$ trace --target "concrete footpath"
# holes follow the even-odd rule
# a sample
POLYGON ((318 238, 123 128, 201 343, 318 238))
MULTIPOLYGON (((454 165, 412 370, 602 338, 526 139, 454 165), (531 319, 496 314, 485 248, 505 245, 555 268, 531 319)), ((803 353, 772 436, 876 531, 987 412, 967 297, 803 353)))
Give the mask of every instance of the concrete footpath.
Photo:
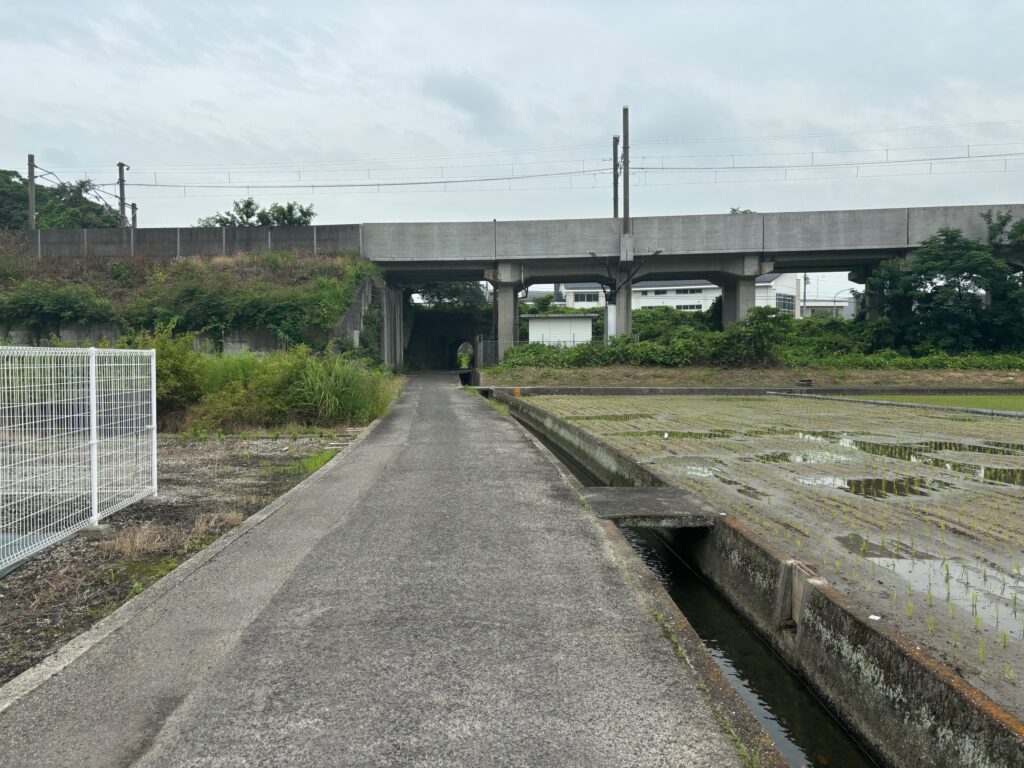
POLYGON ((280 509, 177 579, 172 575, 110 618, 116 628, 0 713, 0 766, 559 766, 739 766, 736 749, 717 723, 685 666, 617 562, 598 525, 554 466, 519 428, 444 376, 412 376, 391 413, 367 438, 283 503, 280 509))

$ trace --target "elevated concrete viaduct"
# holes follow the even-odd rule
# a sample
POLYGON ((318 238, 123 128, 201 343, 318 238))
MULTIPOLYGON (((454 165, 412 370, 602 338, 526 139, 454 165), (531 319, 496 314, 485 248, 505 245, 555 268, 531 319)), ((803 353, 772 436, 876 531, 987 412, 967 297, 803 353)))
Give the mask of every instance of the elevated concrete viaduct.
POLYGON ((1016 221, 1024 216, 1024 204, 991 205, 741 214, 638 217, 631 219, 630 235, 622 234, 622 220, 611 219, 406 223, 286 227, 78 230, 41 230, 23 233, 22 251, 36 258, 201 256, 289 249, 312 251, 357 251, 383 268, 389 287, 378 292, 384 317, 383 350, 387 363, 400 364, 408 329, 404 327, 400 287, 413 287, 425 280, 488 280, 495 288, 497 333, 500 354, 515 341, 517 292, 534 283, 593 280, 607 286, 616 304, 616 333, 631 332, 631 283, 640 279, 706 279, 723 289, 723 313, 726 323, 742 319, 754 304, 755 277, 769 272, 848 271, 855 282, 864 282, 880 261, 908 257, 921 242, 944 227, 960 228, 970 237, 986 238, 986 226, 980 215, 987 211, 1009 211, 1016 221))
POLYGON ((608 219, 376 224, 362 224, 361 253, 381 266, 392 283, 413 285, 428 279, 488 280, 495 289, 499 356, 515 341, 517 292, 532 284, 560 281, 595 281, 604 284, 615 297, 617 334, 631 332, 631 282, 641 279, 705 279, 723 288, 723 319, 728 323, 742 319, 754 304, 756 276, 770 272, 819 271, 849 271, 851 280, 862 283, 883 260, 909 257, 920 243, 944 227, 959 228, 972 237, 985 238, 986 226, 980 215, 989 210, 1010 211, 1016 220, 1024 216, 1024 204, 882 209, 784 213, 642 217, 632 219, 631 234, 622 234, 620 221, 608 219))

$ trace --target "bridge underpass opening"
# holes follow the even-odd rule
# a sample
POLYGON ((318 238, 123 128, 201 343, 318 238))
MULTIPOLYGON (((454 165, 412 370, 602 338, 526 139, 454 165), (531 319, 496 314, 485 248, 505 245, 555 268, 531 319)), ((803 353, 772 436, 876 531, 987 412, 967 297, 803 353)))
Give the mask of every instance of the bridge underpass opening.
POLYGON ((471 345, 476 336, 490 337, 493 333, 492 308, 487 304, 476 307, 436 305, 432 306, 418 304, 413 307, 413 325, 405 360, 405 367, 410 370, 451 370, 459 368, 459 350, 467 342, 471 345))

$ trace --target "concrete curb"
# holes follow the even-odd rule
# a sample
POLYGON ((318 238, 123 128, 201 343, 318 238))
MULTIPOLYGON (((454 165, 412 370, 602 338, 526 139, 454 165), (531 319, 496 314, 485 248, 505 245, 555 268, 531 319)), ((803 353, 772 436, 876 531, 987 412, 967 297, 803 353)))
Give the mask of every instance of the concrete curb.
MULTIPOLYGON (((918 408, 983 415, 1016 418, 1024 418, 1024 411, 1011 411, 930 404, 880 400, 854 399, 848 397, 828 396, 817 394, 784 392, 786 391, 769 391, 764 394, 785 397, 792 397, 858 403, 862 404, 918 408)), ((947 391, 941 394, 972 394, 947 391)), ((908 393, 906 394, 931 394, 931 393, 908 393)), ((1011 392, 999 394, 1017 394, 1011 392)))
POLYGON ((19 700, 59 673, 94 646, 113 634, 137 616, 141 615, 164 596, 181 585, 195 573, 215 558, 226 548, 284 507, 302 490, 318 481, 376 429, 382 419, 378 418, 365 428, 352 442, 345 446, 325 465, 245 520, 241 525, 223 535, 135 597, 128 600, 112 613, 67 643, 51 655, 0 687, 0 715, 19 700))

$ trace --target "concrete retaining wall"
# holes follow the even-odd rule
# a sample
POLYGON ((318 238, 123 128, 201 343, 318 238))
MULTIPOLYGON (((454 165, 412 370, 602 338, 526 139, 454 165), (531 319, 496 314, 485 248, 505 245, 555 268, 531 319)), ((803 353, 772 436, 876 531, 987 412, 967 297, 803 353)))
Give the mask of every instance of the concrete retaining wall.
MULTIPOLYGON (((690 550, 693 561, 723 595, 840 716, 871 750, 891 765, 912 768, 1010 768, 1024 765, 1024 724, 902 636, 868 620, 842 595, 799 563, 765 545, 733 519, 723 518, 708 533, 698 536, 690 550)), ((587 432, 505 391, 495 390, 492 396, 509 407, 509 412, 610 485, 665 485, 668 481, 587 432)))
POLYGON ((373 298, 373 282, 370 278, 366 277, 360 281, 351 305, 335 325, 332 331, 332 337, 345 340, 355 347, 359 346, 360 338, 363 328, 363 318, 373 298))

